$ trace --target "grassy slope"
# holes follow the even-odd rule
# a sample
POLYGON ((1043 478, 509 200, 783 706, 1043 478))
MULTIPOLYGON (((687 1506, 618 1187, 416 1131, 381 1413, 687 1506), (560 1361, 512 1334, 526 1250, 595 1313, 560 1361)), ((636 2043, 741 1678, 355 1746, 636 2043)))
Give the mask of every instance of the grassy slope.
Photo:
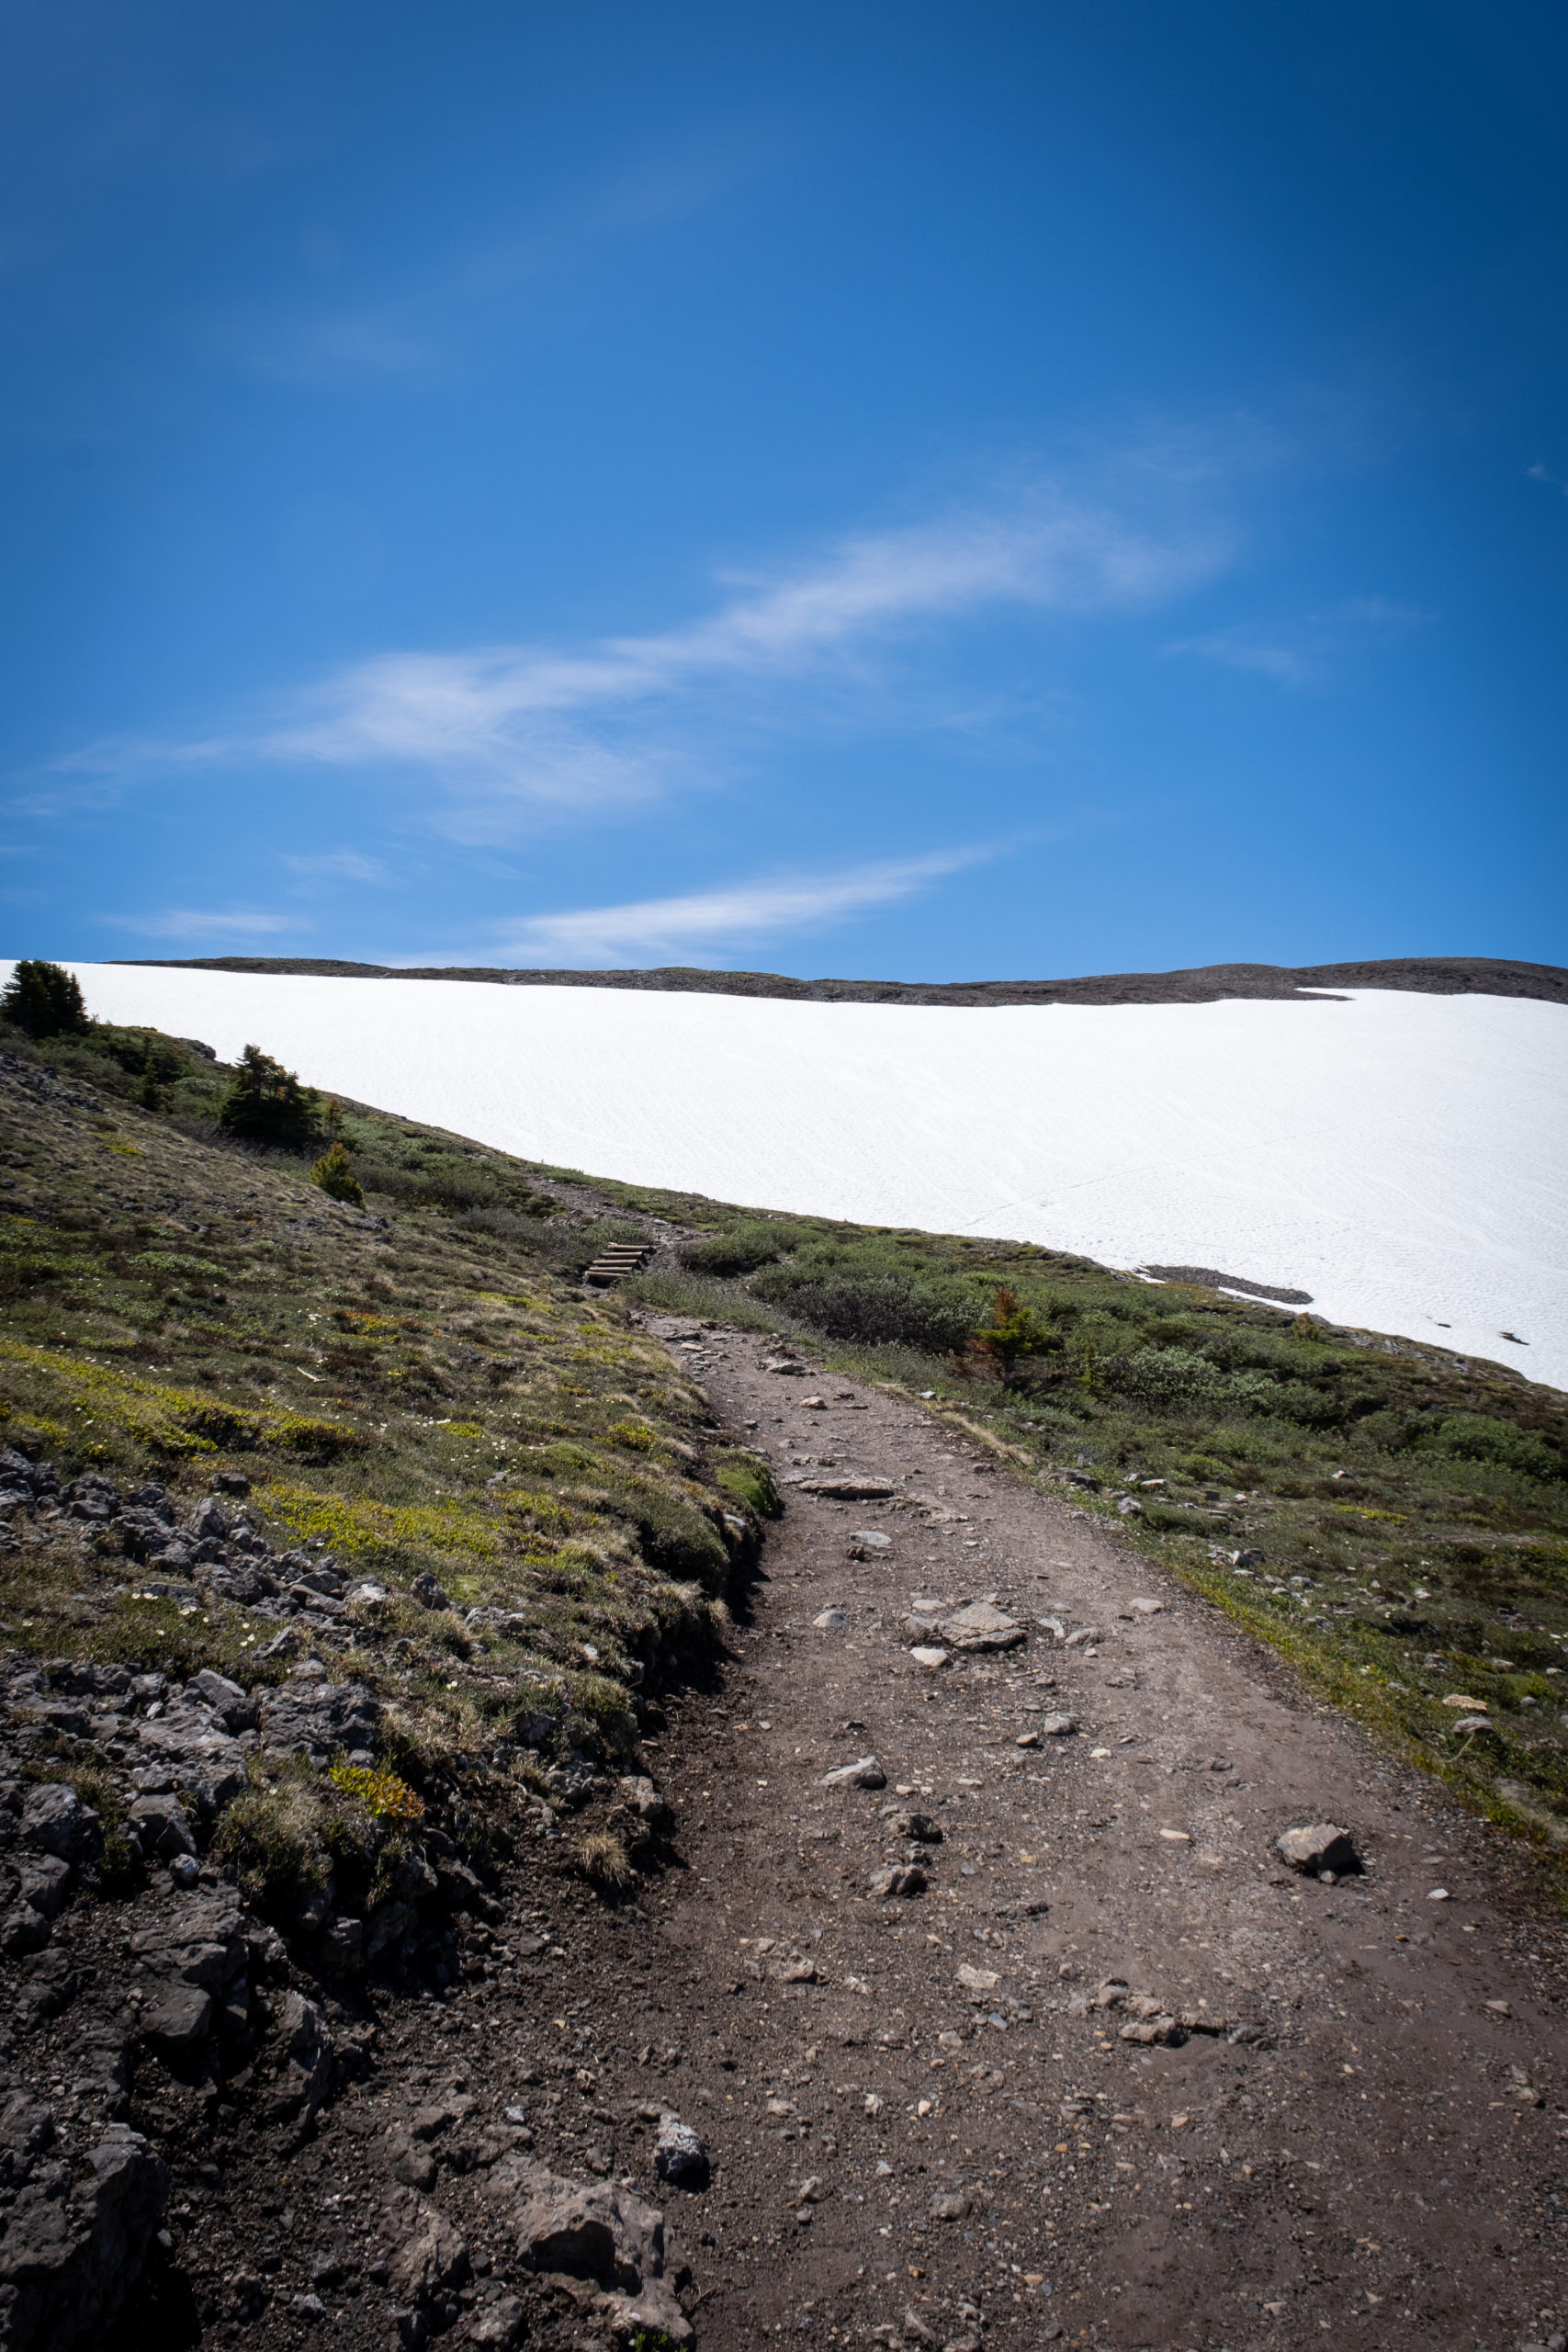
MULTIPOLYGON (((351 1645, 328 1660, 332 1674, 367 1681, 389 1702, 392 1758, 417 1781, 487 1756, 518 1772, 504 1743, 612 1762, 633 1754, 643 1695, 713 1644, 734 1566, 756 1546, 756 1466, 720 1453, 705 1404, 616 1308, 587 1301, 561 1278, 593 1254, 598 1230, 561 1217, 504 1162, 477 1167, 461 1145, 370 1116, 349 1121, 351 1139, 381 1142, 398 1193, 376 1223, 325 1200, 301 1161, 246 1153, 216 1136, 210 1118, 225 1073, 169 1043, 163 1110, 139 1109, 116 1032, 39 1048, 0 1028, 0 1440, 73 1475, 96 1468, 125 1490, 152 1476, 188 1508, 224 1469, 251 1478, 250 1513, 280 1548, 321 1539, 344 1572, 373 1575, 391 1589, 387 1605, 350 1616, 351 1645), (475 1604, 524 1613, 522 1638, 463 1624, 475 1604), (434 1576, 454 1606, 423 1608, 409 1589, 423 1572, 434 1576), (453 1226, 453 1201, 482 1223, 453 1226)), ((254 1683, 281 1678, 289 1661, 261 1657, 278 1625, 238 1605, 141 1596, 154 1574, 64 1538, 14 1548, 0 1565, 0 1648, 23 1656, 94 1657, 188 1673, 209 1664, 254 1683)))
MULTIPOLYGON (((537 1631, 523 1643, 469 1640, 456 1621, 396 1599, 397 1640, 351 1665, 394 1690, 446 1740, 477 1743, 547 1690, 570 1735, 623 1743, 632 1730, 623 1668, 693 1634, 728 1566, 715 1506, 754 1487, 747 1464, 715 1461, 703 1403, 638 1337, 617 1299, 588 1305, 561 1279, 649 1216, 709 1238, 696 1267, 642 1278, 631 1298, 795 1336, 846 1370, 934 1396, 1052 1490, 1065 1491, 1284 1653, 1321 1692, 1349 1708, 1480 1806, 1552 1847, 1568 1843, 1568 1751, 1559 1661, 1568 1639, 1568 1400, 1503 1368, 1171 1284, 1158 1287, 1044 1250, 740 1212, 704 1200, 543 1169, 352 1105, 342 1127, 386 1237, 367 1232, 306 1184, 302 1163, 250 1158, 209 1138, 220 1072, 170 1047, 170 1113, 139 1113, 105 1035, 35 1057, 120 1093, 108 1120, 49 1102, 17 1143, 30 1204, 0 1230, 8 1261, 0 1349, 13 1430, 67 1466, 158 1464, 195 1495, 220 1462, 248 1469, 276 1538, 323 1532, 345 1566, 363 1564, 401 1587, 430 1567, 457 1600, 525 1607, 537 1631), (1004 1282, 1050 1326, 1054 1344, 1015 1392, 948 1351, 1004 1282), (604 1213, 568 1218, 537 1187, 564 1174, 604 1213), (1456 1734, 1451 1694, 1483 1702, 1493 1729, 1456 1734), (1230 1555, 1262 1551, 1249 1574, 1230 1555)), ((95 1645, 231 1662, 247 1639, 241 1611, 196 1627, 166 1607, 109 1597, 125 1564, 85 1597, 62 1561, 53 1588, 10 1595, 4 1638, 50 1650, 95 1645)))

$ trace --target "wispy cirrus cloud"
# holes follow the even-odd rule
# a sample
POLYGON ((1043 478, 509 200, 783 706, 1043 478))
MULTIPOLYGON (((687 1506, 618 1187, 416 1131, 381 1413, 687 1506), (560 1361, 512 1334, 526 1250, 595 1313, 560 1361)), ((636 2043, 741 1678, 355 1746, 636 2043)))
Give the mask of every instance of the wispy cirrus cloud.
MULTIPOLYGON (((440 830, 470 842, 500 836, 525 811, 592 812, 709 779, 723 763, 725 732, 888 723, 886 666, 936 632, 1004 606, 1067 619, 1123 613, 1160 602, 1212 572, 1224 557, 1218 532, 1200 527, 1152 528, 1050 487, 1032 486, 989 508, 967 510, 925 525, 847 538, 817 560, 769 577, 735 579, 713 610, 675 629, 601 639, 578 648, 502 643, 451 652, 400 650, 355 663, 240 725, 188 741, 100 741, 54 763, 61 784, 115 786, 170 773, 246 764, 347 772, 423 771, 445 787, 440 830)), ((923 683, 891 724, 943 724, 923 683)))
POLYGON ((1380 598, 1365 598, 1272 628, 1239 624, 1171 642, 1162 649, 1167 655, 1199 657, 1233 669, 1261 675, 1287 687, 1308 689, 1329 684, 1345 659, 1371 643, 1389 640, 1433 620, 1434 616, 1380 598))
POLYGON ((368 884, 383 884, 392 878, 385 861, 346 849, 313 854, 285 854, 280 863, 305 880, 321 881, 356 881, 368 884))
POLYGON ((107 915, 101 919, 116 928, 145 937, 175 941, 230 940, 269 936, 310 927, 300 918, 275 912, 173 908, 134 914, 107 915))
POLYGON ((941 879, 998 854, 994 848, 961 848, 910 859, 873 863, 823 874, 780 876, 743 881, 690 894, 528 917, 503 932, 502 952, 571 966, 629 964, 658 956, 717 956, 765 939, 807 932, 838 918, 909 899, 941 879))
POLYGON ((580 287, 597 254, 624 239, 673 225, 708 207, 762 167, 775 142, 734 139, 647 157, 598 183, 578 187, 526 220, 492 228, 424 267, 375 288, 355 272, 354 250, 330 223, 316 220, 300 232, 299 258, 317 284, 308 294, 291 286, 265 300, 235 302, 191 320, 197 345, 228 367, 304 390, 350 393, 376 382, 414 387, 442 379, 471 361, 478 339, 517 315, 523 299, 536 306, 553 281, 580 287))

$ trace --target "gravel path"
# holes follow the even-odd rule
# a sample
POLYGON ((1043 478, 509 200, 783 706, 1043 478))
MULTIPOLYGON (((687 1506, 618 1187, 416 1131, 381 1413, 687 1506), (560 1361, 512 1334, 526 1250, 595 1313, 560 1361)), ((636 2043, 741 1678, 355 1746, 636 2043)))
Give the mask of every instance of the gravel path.
POLYGON ((912 1404, 819 1374, 766 1373, 777 1343, 721 1332, 675 1346, 726 1420, 751 1427, 790 1499, 722 1691, 671 1729, 663 1771, 688 1871, 651 1902, 667 1957, 649 2008, 646 2064, 708 2140, 715 2175, 705 2195, 672 2200, 705 2297, 696 2322, 705 2343, 739 2348, 787 2332, 829 2342, 1240 2347, 1324 2343, 1506 2347, 1553 2341, 1568 2312, 1557 2247, 1563 2112, 1558 1932, 1511 1905, 1504 1842, 1303 1696, 1280 1664, 1082 1516, 1025 1486, 976 1443, 912 1404), (922 1668, 907 1620, 985 1598, 1027 1631, 1019 1646, 922 1668), (1364 1867, 1330 1885, 1287 1871, 1272 1849, 1282 1830, 1325 1821, 1349 1826, 1364 1867), (825 1786, 824 1774, 874 1754, 886 1781, 876 1790, 825 1786), (893 1488, 885 1498, 835 1500, 799 1483, 848 1476, 893 1488), (923 1893, 878 1894, 874 1873, 915 1866, 923 1893), (912 1836, 888 1811, 927 1815, 941 1838, 912 1836))

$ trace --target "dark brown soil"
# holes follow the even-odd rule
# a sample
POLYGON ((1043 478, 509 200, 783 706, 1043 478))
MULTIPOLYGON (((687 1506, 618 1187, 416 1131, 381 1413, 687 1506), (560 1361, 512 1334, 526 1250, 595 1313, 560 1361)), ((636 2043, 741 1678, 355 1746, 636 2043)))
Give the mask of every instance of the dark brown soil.
POLYGON ((639 971, 588 971, 469 967, 396 968, 334 959, 223 957, 201 959, 125 959, 179 968, 267 974, 465 980, 523 986, 558 986, 712 993, 807 1001, 966 1006, 1069 1003, 1094 1005, 1196 1003, 1244 997, 1309 1001, 1339 989, 1375 989, 1440 994, 1480 993, 1568 1003, 1568 970, 1551 966, 1484 957, 1397 958, 1295 967, 1241 963, 1161 973, 1103 975, 1078 978, 937 984, 825 978, 803 979, 774 974, 671 967, 639 971))
MULTIPOLYGON (((852 1475, 893 1485, 891 1499, 833 1502, 795 1485, 715 1688, 684 1702, 647 1756, 676 1816, 667 1864, 629 1905, 603 1903, 542 1854, 496 1928, 499 1939, 545 1939, 508 1988, 479 1976, 443 1999, 389 2005, 375 2063, 289 2162, 231 2147, 223 2188, 174 2221, 179 2310, 232 2308, 225 2278, 257 2265, 273 2298, 252 2325, 218 2323, 212 2337, 269 2349, 306 2340, 290 2296, 335 2246, 366 2290, 321 2289, 334 2344, 391 2346, 388 2298, 371 2281, 388 2119, 461 2085, 481 2121, 522 2105, 539 2154, 562 2174, 626 2177, 664 2208, 691 2263, 698 2342, 728 2352, 772 2343, 1104 2347, 1515 2346, 1547 2341, 1568 2315, 1559 2247, 1565 2098, 1561 1928, 1530 1918, 1508 1844, 1302 1695, 1276 1657, 912 1400, 762 1370, 770 1342, 694 1329, 680 1354, 727 1420, 753 1425, 781 1479, 852 1475), (911 1657, 910 1604, 990 1596, 1028 1630, 1022 1646, 923 1670, 911 1657), (1350 1828, 1364 1868, 1330 1886, 1283 1869, 1272 1843, 1285 1828, 1328 1820, 1350 1828), (1220 2029, 1147 2049, 1122 2038, 1129 2008, 1093 2006, 1110 1978, 1220 2029), (652 2137, 662 2108, 695 2125, 712 2157, 707 2186, 684 2192, 653 2180, 652 2137), (921 1853, 926 1891, 882 1900, 870 1875, 921 1853), (824 1773, 873 1753, 887 1777, 879 1792, 825 1788, 824 1773), (888 1806, 929 1814, 941 1840, 911 1843, 884 1818, 888 1806), (1055 1712, 1078 1728, 1019 1746, 1055 1712)), ((531 2345, 587 2347, 603 2340, 569 2285, 517 2278, 485 2183, 456 2129, 435 2141, 434 2201, 530 2314, 531 2345)), ((141 2291, 124 2346, 197 2341, 141 2291)))

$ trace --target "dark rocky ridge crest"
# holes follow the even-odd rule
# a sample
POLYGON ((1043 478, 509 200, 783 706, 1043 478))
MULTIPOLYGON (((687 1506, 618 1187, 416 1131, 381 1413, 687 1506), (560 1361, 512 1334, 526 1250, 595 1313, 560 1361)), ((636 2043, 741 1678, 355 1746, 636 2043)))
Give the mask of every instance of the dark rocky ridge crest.
POLYGON ((447 979, 518 986, 556 986, 720 994, 809 1001, 990 1007, 1059 1003, 1094 1005, 1200 1003, 1239 999, 1319 1001, 1341 989, 1374 989, 1443 995, 1473 993, 1568 1003, 1568 969, 1541 964, 1484 957, 1398 958, 1289 967, 1259 964, 1225 964, 1168 972, 1103 975, 1065 979, 930 983, 823 978, 805 979, 768 973, 675 967, 641 970, 583 971, 457 966, 401 968, 331 958, 235 958, 123 959, 140 966, 289 976, 447 979))

